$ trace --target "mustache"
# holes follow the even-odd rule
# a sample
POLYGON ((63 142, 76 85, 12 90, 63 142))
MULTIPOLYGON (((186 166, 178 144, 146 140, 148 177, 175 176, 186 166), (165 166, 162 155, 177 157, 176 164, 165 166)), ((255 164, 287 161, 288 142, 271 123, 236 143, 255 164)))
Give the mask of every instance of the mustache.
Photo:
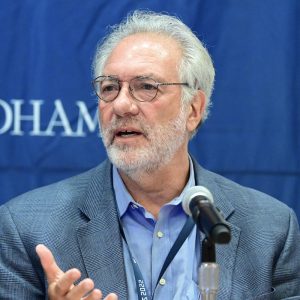
POLYGON ((146 123, 144 119, 140 117, 135 117, 129 116, 127 117, 123 117, 121 118, 115 117, 111 120, 109 124, 105 126, 101 125, 101 136, 107 138, 109 138, 110 142, 112 142, 114 138, 115 132, 121 127, 127 127, 125 126, 131 127, 131 126, 139 130, 146 138, 149 134, 149 130, 150 132, 151 127, 150 125, 146 125, 146 123))

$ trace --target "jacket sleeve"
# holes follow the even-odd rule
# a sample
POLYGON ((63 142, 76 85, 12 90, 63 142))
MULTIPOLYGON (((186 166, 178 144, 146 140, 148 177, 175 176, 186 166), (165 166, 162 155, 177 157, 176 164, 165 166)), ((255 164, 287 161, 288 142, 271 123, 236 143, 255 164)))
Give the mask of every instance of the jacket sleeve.
POLYGON ((275 266, 273 277, 273 285, 275 289, 275 299, 284 299, 290 297, 296 296, 300 296, 300 238, 299 227, 296 216, 291 209, 290 214, 289 225, 286 237, 286 241, 275 266))
POLYGON ((19 299, 26 300, 45 299, 44 289, 41 277, 38 276, 37 268, 39 268, 37 263, 32 261, 28 252, 26 249, 25 244, 26 237, 20 237, 18 229, 8 208, 4 205, 0 207, 0 300, 12 300, 19 299))

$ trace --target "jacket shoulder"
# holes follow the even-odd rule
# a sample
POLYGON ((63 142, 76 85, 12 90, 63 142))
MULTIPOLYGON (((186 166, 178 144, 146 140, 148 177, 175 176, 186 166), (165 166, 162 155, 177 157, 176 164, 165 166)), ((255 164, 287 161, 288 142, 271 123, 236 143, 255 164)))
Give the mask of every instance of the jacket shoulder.
POLYGON ((20 211, 24 214, 24 209, 33 211, 44 209, 50 210, 57 205, 64 205, 68 206, 71 201, 74 206, 77 199, 81 199, 88 188, 92 178, 96 176, 103 176, 109 167, 109 163, 106 161, 96 167, 87 171, 52 184, 34 189, 18 196, 10 200, 4 204, 2 206, 15 213, 16 214, 20 211))

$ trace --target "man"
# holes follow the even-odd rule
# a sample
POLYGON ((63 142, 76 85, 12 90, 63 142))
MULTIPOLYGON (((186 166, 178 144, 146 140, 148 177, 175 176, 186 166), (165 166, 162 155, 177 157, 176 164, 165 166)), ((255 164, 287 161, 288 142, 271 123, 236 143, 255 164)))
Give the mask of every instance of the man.
POLYGON ((181 206, 184 193, 193 185, 203 185, 213 193, 215 202, 228 222, 232 236, 229 245, 217 246, 217 261, 221 267, 218 299, 281 299, 300 295, 300 237, 298 223, 292 210, 278 201, 257 191, 243 187, 202 168, 188 155, 188 143, 201 123, 207 117, 214 78, 214 70, 208 53, 190 29, 174 17, 148 12, 136 12, 114 29, 98 48, 94 65, 95 78, 94 83, 99 100, 99 115, 101 136, 110 159, 94 169, 73 178, 30 192, 11 201, 1 207, 0 250, 0 299, 103 299, 146 299, 145 294, 156 299, 199 299, 197 270, 199 270, 202 234, 194 226, 167 268, 160 274, 166 257, 188 219, 181 206))

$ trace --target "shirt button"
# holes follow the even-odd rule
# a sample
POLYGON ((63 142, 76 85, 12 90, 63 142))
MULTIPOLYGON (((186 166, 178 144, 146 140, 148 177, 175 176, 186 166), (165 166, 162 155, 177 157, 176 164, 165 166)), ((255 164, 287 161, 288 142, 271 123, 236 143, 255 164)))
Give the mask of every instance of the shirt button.
POLYGON ((162 287, 163 286, 166 284, 166 280, 163 278, 162 277, 159 281, 159 283, 162 287))
POLYGON ((163 232, 159 231, 157 233, 157 237, 160 238, 162 238, 164 236, 163 232))

